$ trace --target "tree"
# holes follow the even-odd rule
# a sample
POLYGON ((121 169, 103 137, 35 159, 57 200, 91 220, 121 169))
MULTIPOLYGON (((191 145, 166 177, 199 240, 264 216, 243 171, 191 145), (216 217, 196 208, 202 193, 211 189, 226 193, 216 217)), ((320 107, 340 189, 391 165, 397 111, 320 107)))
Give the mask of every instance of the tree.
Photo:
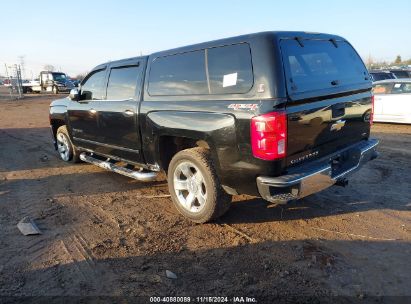
POLYGON ((84 79, 87 74, 88 73, 80 73, 74 77, 76 80, 81 81, 84 79))
POLYGON ((45 64, 47 65, 44 65, 43 69, 47 71, 49 71, 53 72, 55 69, 55 67, 54 66, 50 64, 45 64))
POLYGON ((394 62, 396 64, 400 64, 402 61, 402 59, 400 55, 397 55, 397 56, 394 62))
POLYGON ((369 54, 367 59, 366 61, 366 65, 368 69, 371 69, 374 63, 374 60, 372 56, 370 55, 372 54, 369 54))

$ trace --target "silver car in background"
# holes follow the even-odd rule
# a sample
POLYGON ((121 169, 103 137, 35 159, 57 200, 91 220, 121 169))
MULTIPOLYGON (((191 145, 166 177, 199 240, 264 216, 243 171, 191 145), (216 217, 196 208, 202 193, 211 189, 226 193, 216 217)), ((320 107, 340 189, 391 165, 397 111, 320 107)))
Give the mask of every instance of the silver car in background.
POLYGON ((411 123, 411 79, 390 79, 373 82, 374 106, 374 122, 411 123))

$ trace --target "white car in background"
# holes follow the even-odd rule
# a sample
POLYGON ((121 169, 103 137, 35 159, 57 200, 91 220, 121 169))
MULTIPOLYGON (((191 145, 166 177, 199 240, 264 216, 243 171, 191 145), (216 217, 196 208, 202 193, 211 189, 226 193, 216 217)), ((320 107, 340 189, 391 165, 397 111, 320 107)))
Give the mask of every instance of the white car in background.
POLYGON ((374 121, 379 122, 409 123, 411 123, 411 79, 389 79, 387 80, 377 81, 373 83, 374 105, 374 121))

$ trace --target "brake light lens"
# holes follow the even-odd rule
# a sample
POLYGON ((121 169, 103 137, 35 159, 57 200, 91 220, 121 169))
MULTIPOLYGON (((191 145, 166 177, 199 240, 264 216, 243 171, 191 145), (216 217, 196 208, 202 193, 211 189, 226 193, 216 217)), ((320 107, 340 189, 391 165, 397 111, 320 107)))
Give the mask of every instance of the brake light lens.
POLYGON ((287 122, 287 116, 285 112, 282 111, 278 112, 274 112, 254 117, 251 120, 251 140, 252 152, 255 157, 265 160, 273 160, 285 157, 286 156, 287 122))
POLYGON ((372 107, 370 117, 370 125, 374 124, 373 123, 374 107, 374 95, 372 95, 371 99, 372 103, 372 107))

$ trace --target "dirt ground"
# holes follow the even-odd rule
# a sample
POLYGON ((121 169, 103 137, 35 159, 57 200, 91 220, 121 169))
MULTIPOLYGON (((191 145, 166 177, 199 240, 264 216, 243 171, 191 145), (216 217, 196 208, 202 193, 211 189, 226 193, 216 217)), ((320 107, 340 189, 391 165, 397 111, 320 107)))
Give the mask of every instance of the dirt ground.
POLYGON ((48 105, 56 97, 34 95, 19 101, 0 101, 0 296, 254 296, 262 303, 280 299, 286 302, 336 301, 335 295, 340 301, 380 302, 405 301, 411 294, 411 125, 374 124, 372 133, 381 140, 379 158, 368 164, 351 178, 347 188, 333 187, 297 202, 281 207, 272 206, 258 198, 242 196, 235 197, 230 211, 217 222, 201 225, 190 223, 176 213, 169 198, 166 183, 161 177, 156 182, 142 183, 87 164, 67 164, 61 161, 52 147, 48 123, 48 105), (25 215, 33 218, 44 234, 36 236, 23 236, 15 226, 25 215), (175 272, 177 279, 166 278, 165 270, 175 272))

